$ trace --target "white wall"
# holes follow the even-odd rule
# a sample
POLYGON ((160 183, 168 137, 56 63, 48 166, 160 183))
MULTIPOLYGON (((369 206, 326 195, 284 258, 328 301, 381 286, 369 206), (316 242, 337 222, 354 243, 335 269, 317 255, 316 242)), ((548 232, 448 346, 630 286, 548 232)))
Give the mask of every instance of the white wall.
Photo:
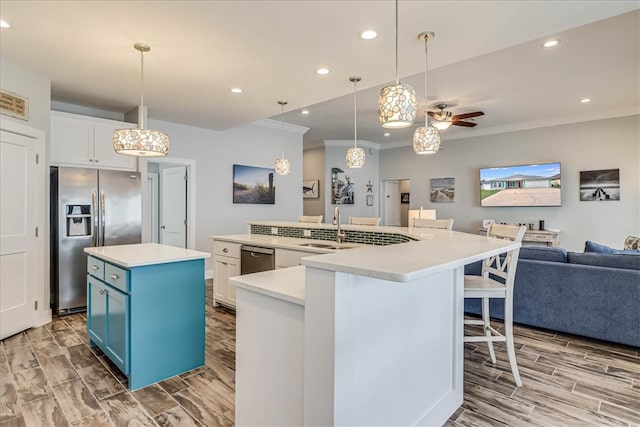
MULTIPOLYGON (((326 185, 326 190, 320 198, 324 200, 325 208, 325 222, 329 222, 333 219, 334 209, 336 206, 340 206, 341 220, 342 223, 348 223, 349 216, 373 217, 380 217, 379 198, 380 189, 379 182, 379 154, 378 150, 365 148, 366 156, 365 166, 361 168, 351 169, 347 168, 345 158, 347 149, 354 143, 345 141, 344 146, 325 146, 325 159, 324 178, 326 185), (336 205, 332 204, 331 190, 331 168, 338 167, 344 171, 345 175, 351 177, 351 181, 355 184, 354 205, 336 205), (366 195, 373 195, 373 206, 366 206, 366 195), (373 184, 372 192, 367 192, 367 185, 369 181, 373 184)), ((325 141, 325 145, 329 142, 325 141)))
MULTIPOLYGON (((282 148, 282 134, 279 126, 267 126, 252 124, 224 131, 216 131, 151 119, 147 127, 165 132, 169 135, 171 143, 167 158, 196 160, 196 250, 211 252, 213 247, 209 236, 218 235, 246 233, 248 220, 273 220, 296 221, 298 215, 302 214, 302 132, 289 126, 285 126, 286 133, 284 155, 292 162, 292 171, 289 176, 275 176, 276 200, 275 205, 232 204, 233 164, 273 168, 275 159, 281 156, 282 148)), ((211 258, 207 262, 207 269, 211 270, 211 258)))
POLYGON ((626 235, 640 236, 640 115, 557 126, 450 141, 444 143, 444 149, 434 156, 417 156, 410 146, 380 151, 380 180, 411 178, 411 209, 418 209, 421 205, 428 209, 436 209, 438 218, 455 218, 454 230, 473 232, 480 227, 483 217, 511 223, 536 223, 543 218, 546 228, 561 229, 560 245, 569 250, 582 252, 585 240, 590 240, 621 249, 626 235), (562 207, 535 207, 481 208, 479 200, 479 167, 553 162, 561 161, 562 185, 562 207), (579 202, 579 172, 583 171, 620 168, 621 200, 605 202, 579 202), (429 198, 430 178, 455 177, 456 193, 454 203, 430 203, 429 198))
POLYGON ((328 186, 325 177, 325 151, 324 147, 317 147, 312 149, 304 150, 303 155, 304 170, 303 171, 304 180, 319 180, 319 198, 315 199, 303 199, 303 209, 304 215, 325 215, 325 193, 330 190, 330 180, 328 186))
POLYGON ((29 98, 29 117, 27 121, 3 115, 0 115, 0 122, 13 122, 43 131, 45 135, 45 143, 44 152, 40 155, 40 165, 44 165, 39 171, 37 197, 38 202, 36 222, 40 230, 44 231, 38 241, 38 266, 36 290, 36 297, 38 301, 38 324, 49 322, 51 314, 49 304, 50 299, 49 256, 49 179, 48 165, 49 161, 50 101, 50 80, 4 58, 0 57, 0 87, 4 90, 29 98))

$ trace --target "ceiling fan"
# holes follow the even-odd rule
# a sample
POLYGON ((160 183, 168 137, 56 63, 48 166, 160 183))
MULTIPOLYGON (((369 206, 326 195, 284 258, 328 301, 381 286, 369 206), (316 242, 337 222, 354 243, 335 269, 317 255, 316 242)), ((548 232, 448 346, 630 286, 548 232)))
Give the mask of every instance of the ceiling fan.
POLYGON ((463 120, 484 115, 483 111, 477 111, 468 113, 453 115, 450 111, 446 111, 447 104, 439 104, 435 106, 441 111, 428 111, 429 116, 433 117, 432 125, 440 130, 444 130, 448 128, 452 125, 467 127, 475 127, 477 123, 465 121, 463 120))

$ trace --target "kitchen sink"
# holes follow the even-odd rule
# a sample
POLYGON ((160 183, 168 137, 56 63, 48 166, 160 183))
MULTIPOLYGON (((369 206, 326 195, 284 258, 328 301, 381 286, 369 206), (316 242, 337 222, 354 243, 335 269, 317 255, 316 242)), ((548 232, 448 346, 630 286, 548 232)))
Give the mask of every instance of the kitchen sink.
POLYGON ((331 249, 349 249, 354 247, 356 246, 338 246, 333 244, 321 243, 304 243, 297 245, 299 246, 316 248, 331 249))

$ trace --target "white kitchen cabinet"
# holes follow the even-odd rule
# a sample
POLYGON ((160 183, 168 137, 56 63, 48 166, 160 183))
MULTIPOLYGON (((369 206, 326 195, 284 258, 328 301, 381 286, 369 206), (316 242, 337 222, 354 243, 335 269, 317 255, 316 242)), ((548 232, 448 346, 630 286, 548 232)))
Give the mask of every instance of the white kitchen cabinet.
POLYGON ((276 268, 286 268, 301 265, 301 259, 306 256, 319 255, 318 253, 286 249, 276 249, 276 268))
POLYGON ((229 278, 240 275, 240 244, 221 241, 214 241, 214 281, 213 285, 214 291, 213 305, 215 306, 219 303, 230 307, 235 308, 236 304, 236 290, 234 286, 230 285, 229 278))
POLYGON ((51 161, 52 165, 89 167, 96 168, 136 171, 136 157, 117 154, 113 149, 112 141, 115 130, 123 128, 135 128, 134 124, 54 111, 51 114, 51 161))

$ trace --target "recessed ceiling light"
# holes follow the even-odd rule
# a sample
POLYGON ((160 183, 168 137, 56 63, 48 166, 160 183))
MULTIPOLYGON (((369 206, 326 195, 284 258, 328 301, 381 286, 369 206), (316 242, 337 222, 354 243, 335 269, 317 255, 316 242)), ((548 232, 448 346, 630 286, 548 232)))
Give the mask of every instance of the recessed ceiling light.
POLYGON ((386 137, 390 136, 390 134, 391 133, 387 132, 385 133, 384 134, 385 138, 386 137))
POLYGON ((239 88, 233 88, 229 90, 233 93, 242 93, 243 91, 243 89, 239 88))
POLYGON ((309 111, 307 110, 303 110, 302 109, 301 114, 306 115, 310 114, 309 113, 309 111))
POLYGON ((319 68, 315 70, 315 73, 319 75, 325 75, 329 74, 330 70, 326 68, 319 68))
POLYGON ((377 37, 377 33, 373 30, 366 30, 359 33, 359 37, 365 40, 371 40, 376 38, 377 37))
POLYGON ((587 103, 591 102, 591 98, 584 98, 579 101, 582 103, 587 103))
POLYGON ((549 40, 543 43, 542 45, 544 48, 548 48, 553 47, 558 45, 560 41, 557 39, 551 39, 553 40, 549 40))
POLYGON ((0 20, 0 28, 10 28, 10 24, 7 22, 3 20, 0 20))

